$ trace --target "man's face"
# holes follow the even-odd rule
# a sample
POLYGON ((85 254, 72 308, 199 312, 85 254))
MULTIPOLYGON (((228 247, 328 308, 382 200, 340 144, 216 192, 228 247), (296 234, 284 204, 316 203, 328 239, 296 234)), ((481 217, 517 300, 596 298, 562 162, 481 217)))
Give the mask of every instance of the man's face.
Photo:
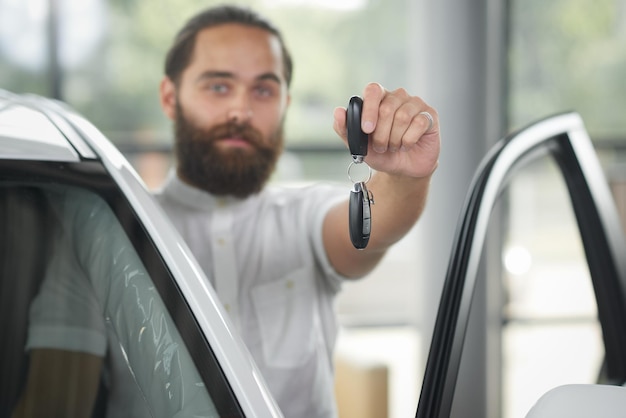
POLYGON ((161 100, 166 114, 176 122, 176 149, 179 161, 178 174, 184 181, 218 195, 232 195, 243 197, 259 191, 272 173, 282 148, 283 139, 282 134, 284 116, 289 100, 283 69, 283 61, 279 41, 271 34, 263 30, 235 24, 225 24, 198 32, 193 56, 189 66, 183 72, 178 87, 167 78, 161 85, 161 100))
POLYGON ((264 138, 261 132, 246 123, 231 121, 205 129, 198 127, 187 119, 182 108, 178 106, 175 127, 176 140, 175 147, 178 163, 178 175, 188 183, 219 196, 230 195, 243 198, 260 191, 271 175, 282 150, 283 138, 282 126, 268 138, 264 138), (220 141, 243 141, 243 146, 223 146, 220 141))

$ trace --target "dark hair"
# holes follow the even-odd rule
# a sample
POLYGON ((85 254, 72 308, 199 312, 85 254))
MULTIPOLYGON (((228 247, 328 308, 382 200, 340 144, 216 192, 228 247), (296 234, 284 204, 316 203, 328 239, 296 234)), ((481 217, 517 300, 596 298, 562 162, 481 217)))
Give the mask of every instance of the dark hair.
POLYGON ((165 73, 175 84, 179 83, 182 72, 190 64, 195 45, 196 36, 201 30, 229 23, 236 23, 265 30, 277 37, 280 43, 283 57, 283 64, 284 74, 288 87, 291 82, 293 67, 292 58, 284 43, 281 33, 271 22, 249 8, 232 5, 221 5, 204 10, 190 18, 176 36, 166 56, 165 63, 165 73))

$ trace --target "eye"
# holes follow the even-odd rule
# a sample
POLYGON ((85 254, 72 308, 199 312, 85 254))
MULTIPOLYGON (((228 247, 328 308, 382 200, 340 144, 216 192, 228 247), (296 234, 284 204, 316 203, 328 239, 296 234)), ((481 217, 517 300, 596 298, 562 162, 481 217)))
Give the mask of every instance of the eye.
POLYGON ((225 83, 210 83, 205 87, 210 91, 219 94, 224 94, 228 92, 229 90, 229 86, 225 83))
POLYGON ((275 96, 277 88, 275 86, 268 84, 261 84, 263 85, 259 85, 254 88, 255 95, 260 98, 269 98, 275 96))
POLYGON ((232 90, 230 85, 228 81, 223 80, 214 78, 210 78, 202 81, 198 86, 200 90, 208 94, 210 94, 222 96, 228 94, 232 90))

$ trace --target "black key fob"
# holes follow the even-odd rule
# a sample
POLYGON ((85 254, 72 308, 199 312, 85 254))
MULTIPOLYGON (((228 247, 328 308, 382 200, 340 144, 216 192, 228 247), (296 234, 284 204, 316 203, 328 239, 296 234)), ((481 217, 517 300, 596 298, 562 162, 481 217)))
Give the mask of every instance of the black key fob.
POLYGON ((373 199, 364 182, 356 182, 350 194, 349 209, 349 228, 350 236, 353 246, 357 249, 364 249, 367 245, 370 237, 371 229, 371 208, 370 204, 373 203, 373 199))
MULTIPOLYGON (((364 181, 359 181, 354 183, 354 187, 350 194, 349 209, 349 231, 351 242, 356 249, 364 249, 367 245, 370 237, 371 227, 371 209, 370 204, 373 204, 373 199, 371 194, 367 188, 364 181)), ((358 164, 363 163, 368 151, 368 135, 361 130, 361 123, 363 100, 357 96, 352 96, 347 107, 346 126, 349 149, 353 159, 353 164, 358 164)))
POLYGON ((348 143, 350 152, 355 163, 361 163, 368 152, 368 135, 361 130, 361 123, 363 100, 358 96, 351 96, 347 109, 347 118, 346 122, 348 143))

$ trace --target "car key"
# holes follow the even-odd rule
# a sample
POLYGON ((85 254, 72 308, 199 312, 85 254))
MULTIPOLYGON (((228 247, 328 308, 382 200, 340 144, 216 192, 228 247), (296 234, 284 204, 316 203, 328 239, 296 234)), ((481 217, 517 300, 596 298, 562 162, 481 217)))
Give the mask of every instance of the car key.
POLYGON ((373 198, 366 186, 364 182, 356 182, 350 195, 349 208, 349 226, 350 236, 353 246, 358 249, 364 249, 368 243, 371 231, 371 209, 370 204, 373 203, 373 198))
MULTIPOLYGON (((364 249, 367 245, 369 241, 371 230, 371 209, 370 205, 374 203, 372 193, 366 188, 366 181, 356 181, 351 191, 349 203, 349 228, 350 238, 353 246, 358 249, 364 249)), ((347 110, 347 118, 346 123, 348 142, 349 147, 353 160, 348 169, 348 175, 350 178, 350 169, 353 164, 360 164, 364 162, 364 158, 367 154, 368 144, 368 135, 362 131, 361 126, 362 99, 356 95, 350 98, 347 110)))
POLYGON ((347 116, 346 125, 349 149, 352 155, 353 161, 358 164, 362 162, 368 151, 368 135, 361 130, 361 117, 363 101, 359 96, 351 96, 347 109, 347 116))

